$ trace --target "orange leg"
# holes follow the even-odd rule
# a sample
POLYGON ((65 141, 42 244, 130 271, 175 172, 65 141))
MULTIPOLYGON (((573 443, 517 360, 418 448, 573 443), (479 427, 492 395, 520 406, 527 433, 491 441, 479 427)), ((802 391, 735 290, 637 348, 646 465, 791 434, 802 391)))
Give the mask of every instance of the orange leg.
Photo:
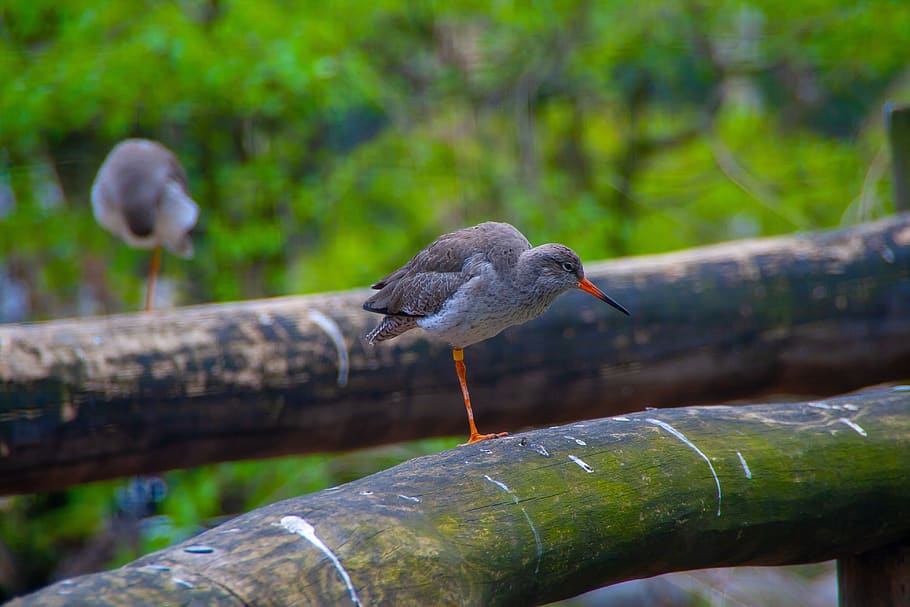
POLYGON ((466 380, 466 371, 463 359, 463 349, 459 348, 453 348, 453 357, 463 396, 469 424, 470 436, 468 442, 463 444, 469 444, 485 440, 507 436, 507 432, 487 434, 479 434, 476 427, 468 390, 466 380))
POLYGON ((157 246, 153 249, 145 302, 145 311, 147 312, 151 310, 154 291, 160 266, 161 252, 161 246, 157 246))

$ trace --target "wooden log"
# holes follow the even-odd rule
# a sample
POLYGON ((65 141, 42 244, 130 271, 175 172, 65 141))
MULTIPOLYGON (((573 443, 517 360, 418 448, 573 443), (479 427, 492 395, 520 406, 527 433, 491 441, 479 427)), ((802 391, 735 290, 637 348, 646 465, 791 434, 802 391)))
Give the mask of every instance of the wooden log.
MULTIPOLYGON (((464 434, 467 425, 449 350, 418 330, 372 348, 361 338, 380 318, 361 309, 367 290, 0 327, 0 493, 44 491, 86 481, 235 459, 347 449, 437 435, 464 434)), ((591 264, 587 275, 634 313, 630 319, 582 292, 566 294, 541 318, 467 349, 465 356, 475 412, 481 431, 503 431, 654 407, 754 398, 773 393, 833 394, 910 375, 910 213, 853 228, 816 234, 735 242, 670 254, 591 264)))
POLYGON ((342 486, 276 503, 231 520, 188 541, 144 557, 120 569, 64 581, 12 602, 9 607, 160 604, 244 605, 250 607, 289 605, 535 605, 575 595, 603 585, 679 570, 722 566, 808 563, 871 550, 910 537, 910 386, 827 400, 785 405, 696 407, 650 411, 535 431, 420 458, 342 486))
POLYGON ((910 538, 902 542, 882 547, 860 554, 843 557, 837 560, 840 607, 898 607, 910 605, 910 538))

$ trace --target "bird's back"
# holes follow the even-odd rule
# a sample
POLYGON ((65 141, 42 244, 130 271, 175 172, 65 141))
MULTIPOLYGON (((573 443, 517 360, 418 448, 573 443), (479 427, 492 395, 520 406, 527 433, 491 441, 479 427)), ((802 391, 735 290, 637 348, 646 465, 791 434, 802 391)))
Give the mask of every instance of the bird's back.
POLYGON ((471 277, 475 269, 486 264, 498 273, 508 272, 516 263, 521 253, 531 248, 530 242, 515 228, 507 223, 488 222, 442 235, 402 266, 373 285, 378 291, 363 304, 365 310, 387 315, 378 327, 366 337, 371 343, 391 338, 415 327, 417 318, 430 316, 440 311, 446 303, 471 277))

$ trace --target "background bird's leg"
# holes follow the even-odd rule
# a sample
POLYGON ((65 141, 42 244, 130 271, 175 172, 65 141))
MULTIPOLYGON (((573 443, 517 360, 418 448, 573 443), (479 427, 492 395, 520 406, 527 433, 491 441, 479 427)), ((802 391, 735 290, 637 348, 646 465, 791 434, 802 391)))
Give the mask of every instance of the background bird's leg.
POLYGON ((154 291, 158 272, 160 267, 161 251, 160 245, 153 248, 152 255, 145 301, 145 310, 150 311, 151 309, 154 291))
POLYGON ((466 370, 464 362, 463 348, 453 348, 453 357, 463 396, 469 423, 470 435, 468 442, 463 444, 469 444, 484 440, 506 436, 506 432, 500 433, 486 434, 482 435, 478 433, 475 423, 466 381, 466 370))

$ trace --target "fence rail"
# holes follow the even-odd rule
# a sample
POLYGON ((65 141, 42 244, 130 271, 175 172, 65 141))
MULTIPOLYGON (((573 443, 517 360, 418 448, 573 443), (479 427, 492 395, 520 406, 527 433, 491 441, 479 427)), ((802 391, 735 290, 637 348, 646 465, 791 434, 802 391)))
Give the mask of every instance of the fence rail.
MULTIPOLYGON (((178 604, 265 606, 280 605, 495 605, 540 604, 624 580, 686 569, 753 564, 771 565, 804 563, 861 554, 910 538, 910 485, 906 479, 910 456, 910 386, 806 403, 725 407, 695 407, 650 411, 539 430, 426 456, 342 486, 277 503, 235 518, 184 543, 141 558, 124 568, 61 582, 13 602, 11 606, 178 604)), ((906 588, 910 579, 888 579, 888 572, 902 573, 897 567, 877 571, 879 588, 906 588)))

